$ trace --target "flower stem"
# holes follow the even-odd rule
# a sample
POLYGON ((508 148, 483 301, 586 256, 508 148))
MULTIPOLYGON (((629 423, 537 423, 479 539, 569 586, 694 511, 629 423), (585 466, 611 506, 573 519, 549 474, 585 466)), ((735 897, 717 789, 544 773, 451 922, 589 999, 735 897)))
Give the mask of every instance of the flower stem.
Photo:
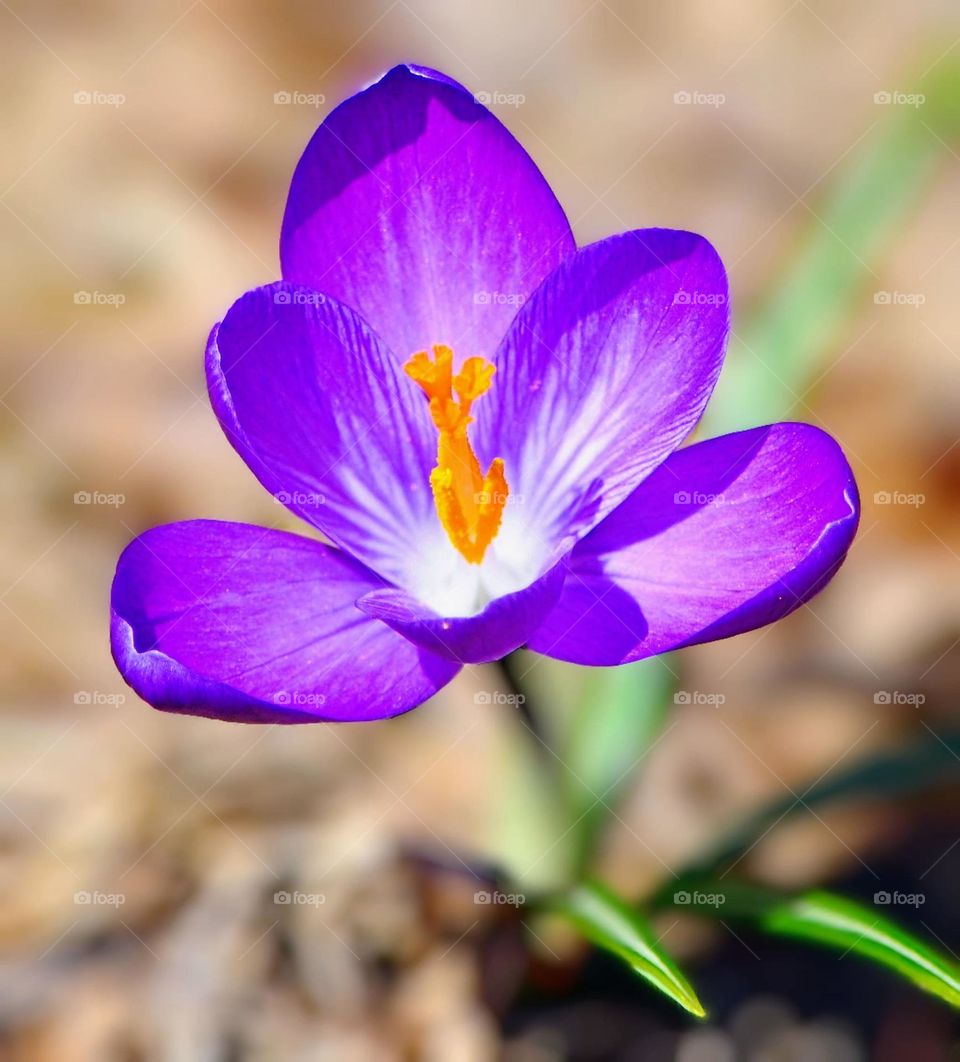
POLYGON ((519 673, 520 658, 516 652, 500 660, 499 665, 503 682, 514 699, 520 719, 538 750, 538 754, 545 757, 548 761, 553 759, 551 749, 538 714, 534 710, 519 673))

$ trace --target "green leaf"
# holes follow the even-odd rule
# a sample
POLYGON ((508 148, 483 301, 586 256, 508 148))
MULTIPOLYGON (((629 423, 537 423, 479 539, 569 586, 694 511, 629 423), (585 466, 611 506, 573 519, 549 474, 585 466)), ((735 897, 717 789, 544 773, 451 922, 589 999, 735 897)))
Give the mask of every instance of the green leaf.
POLYGON ((646 756, 663 730, 677 681, 665 658, 653 658, 619 667, 586 669, 587 681, 581 695, 579 707, 572 717, 560 755, 568 768, 566 775, 571 813, 577 823, 579 866, 583 868, 594 851, 602 829, 641 767, 646 756))
POLYGON ((573 842, 569 810, 563 798, 555 767, 557 762, 529 729, 514 705, 494 705, 490 710, 497 713, 502 723, 497 732, 497 784, 490 796, 484 854, 520 892, 535 893, 560 888, 572 879, 573 842))
POLYGON ((949 958, 894 922, 861 903, 826 891, 814 890, 795 897, 786 897, 769 890, 718 881, 688 883, 679 896, 723 896, 723 902, 706 905, 684 900, 682 907, 695 913, 716 918, 730 917, 752 920, 762 931, 820 944, 846 954, 858 955, 897 973, 920 988, 960 1009, 960 966, 949 958))
POLYGON ((736 825, 732 830, 723 832, 711 849, 683 870, 681 877, 707 878, 717 874, 721 866, 731 864, 744 851, 788 817, 825 804, 905 796, 941 783, 945 778, 955 776, 957 760, 960 755, 960 731, 953 730, 932 736, 927 736, 892 750, 886 750, 853 763, 849 767, 832 772, 803 793, 801 802, 792 794, 769 804, 736 825))
POLYGON ((761 917, 760 926, 769 932, 816 942, 843 951, 861 955, 898 973, 924 990, 943 999, 955 1007, 960 1007, 960 969, 946 957, 898 925, 857 902, 827 892, 813 891, 771 907, 761 917))
POLYGON ((622 959, 639 975, 690 1013, 699 1018, 705 1017, 706 1012, 692 988, 671 959, 660 947, 645 918, 604 885, 597 882, 589 882, 576 887, 553 902, 552 909, 572 923, 588 940, 622 959))
POLYGON ((916 85, 926 99, 921 106, 874 107, 876 129, 869 127, 862 144, 855 147, 856 161, 845 165, 827 195, 813 200, 809 231, 781 279, 741 326, 735 325, 725 369, 704 420, 708 436, 785 418, 800 400, 817 365, 836 348, 851 317, 860 305, 866 283, 879 284, 873 269, 912 209, 917 205, 937 166, 947 160, 960 131, 960 61, 948 56, 916 85))
POLYGON ((664 728, 677 681, 667 656, 610 668, 576 666, 519 651, 509 659, 518 680, 539 710, 546 743, 554 750, 549 767, 560 791, 552 798, 555 807, 560 801, 568 832, 561 845, 570 852, 572 874, 568 881, 578 880, 592 857, 604 827, 643 766, 645 758, 664 728))

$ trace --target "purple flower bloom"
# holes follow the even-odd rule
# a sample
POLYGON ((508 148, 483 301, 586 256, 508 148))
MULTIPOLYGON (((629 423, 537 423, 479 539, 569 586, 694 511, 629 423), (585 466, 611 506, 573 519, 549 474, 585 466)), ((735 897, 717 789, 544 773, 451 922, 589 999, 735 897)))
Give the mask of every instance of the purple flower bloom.
POLYGON ((859 502, 851 470, 835 441, 814 427, 785 422, 679 448, 698 421, 718 377, 728 334, 727 281, 715 249, 697 234, 658 229, 632 231, 577 249, 565 216, 540 172, 507 130, 460 85, 429 69, 401 65, 338 107, 317 130, 295 172, 280 237, 283 280, 243 295, 213 330, 206 355, 211 402, 228 438, 265 488, 333 542, 332 546, 279 531, 205 519, 155 528, 139 536, 121 556, 112 590, 112 650, 124 678, 156 708, 240 721, 368 720, 399 714, 429 698, 466 663, 494 660, 523 645, 560 660, 612 665, 753 629, 787 614, 818 591, 840 566, 856 529, 859 502))

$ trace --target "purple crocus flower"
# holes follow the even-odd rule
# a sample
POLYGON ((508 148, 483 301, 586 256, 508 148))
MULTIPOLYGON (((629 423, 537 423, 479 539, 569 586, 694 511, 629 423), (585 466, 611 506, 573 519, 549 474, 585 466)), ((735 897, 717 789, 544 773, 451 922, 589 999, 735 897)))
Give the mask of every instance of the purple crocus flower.
POLYGON ((578 249, 562 209, 536 166, 501 123, 456 82, 431 70, 406 64, 341 104, 317 130, 294 174, 281 235, 282 281, 243 294, 211 332, 206 363, 210 398, 227 437, 265 488, 334 544, 244 524, 199 520, 153 528, 131 543, 120 558, 112 592, 112 649, 118 668, 138 694, 157 708, 243 722, 374 720, 408 711, 449 682, 464 664, 495 660, 523 645, 554 658, 589 665, 614 665, 753 629, 792 612, 826 583, 845 557, 859 518, 856 484, 838 444, 814 426, 782 422, 679 448, 697 423, 720 372, 729 326, 726 276, 709 242, 689 232, 654 229, 630 231, 578 249))

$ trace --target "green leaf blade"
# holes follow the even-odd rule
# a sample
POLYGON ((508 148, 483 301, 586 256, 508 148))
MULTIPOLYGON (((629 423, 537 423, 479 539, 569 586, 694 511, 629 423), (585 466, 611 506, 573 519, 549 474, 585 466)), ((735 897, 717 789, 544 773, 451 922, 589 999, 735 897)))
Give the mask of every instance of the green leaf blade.
POLYGON ((691 986, 670 957, 661 948, 645 918, 604 885, 589 881, 572 889, 553 904, 553 910, 571 922, 589 941, 619 957, 650 984, 697 1018, 705 1018, 706 1012, 691 986))
POLYGON ((617 667, 585 669, 586 679, 579 706, 572 719, 560 754, 569 769, 568 784, 572 816, 578 822, 579 868, 586 867, 600 839, 603 828, 612 817, 625 792, 636 779, 647 755, 664 730, 676 685, 675 676, 664 659, 654 658, 617 667))
POLYGON ((881 110, 882 117, 869 127, 863 143, 818 202, 800 248, 786 266, 783 275, 732 336, 731 352, 704 421, 708 437, 788 417, 801 400, 823 360, 838 346, 869 285, 880 283, 874 270, 941 165, 948 160, 960 130, 960 60, 943 55, 918 82, 926 101, 920 107, 892 107, 881 110))
POLYGON ((860 955, 899 974, 922 989, 960 1009, 960 969, 958 965, 895 923, 853 900, 823 891, 813 891, 769 907, 760 917, 759 924, 765 931, 810 941, 860 955))
MULTIPOLYGON (((738 882, 697 878, 684 880, 684 891, 673 896, 696 892, 721 896, 721 903, 683 908, 705 917, 736 919, 751 922, 764 932, 817 944, 840 952, 842 958, 848 954, 858 955, 899 975, 921 989, 960 1009, 960 965, 901 926, 862 903, 824 890, 813 890, 794 896, 785 896, 776 891, 738 882)), ((659 902, 669 902, 664 892, 659 902)))

